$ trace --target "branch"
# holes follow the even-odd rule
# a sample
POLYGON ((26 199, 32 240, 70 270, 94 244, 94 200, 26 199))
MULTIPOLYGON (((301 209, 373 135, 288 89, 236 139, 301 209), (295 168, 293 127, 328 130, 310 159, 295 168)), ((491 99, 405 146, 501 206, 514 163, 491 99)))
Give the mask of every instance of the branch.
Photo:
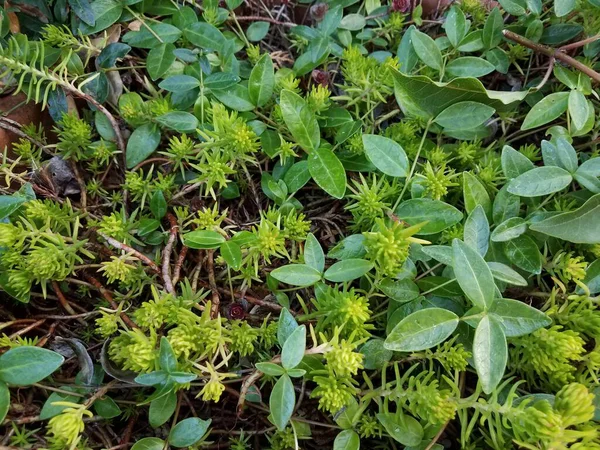
POLYGON ((595 83, 600 83, 600 74, 584 64, 563 52, 562 49, 557 49, 536 43, 522 36, 507 30, 503 30, 503 35, 507 38, 538 53, 560 60, 590 77, 595 83))
MULTIPOLYGON (((113 298, 111 293, 101 284, 101 282, 91 275, 84 271, 83 270, 83 275, 95 288, 99 290, 101 294, 110 305, 112 309, 117 310, 119 309, 119 307, 113 298)), ((125 312, 121 312, 120 316, 124 323, 128 325, 131 328, 139 328, 136 323, 131 320, 125 312)))
POLYGON ((126 244, 122 243, 111 237, 99 231, 96 233, 106 240, 107 243, 116 248, 132 254, 142 261, 152 269, 156 274, 161 274, 161 271, 157 264, 149 258, 140 252, 134 249, 126 244))

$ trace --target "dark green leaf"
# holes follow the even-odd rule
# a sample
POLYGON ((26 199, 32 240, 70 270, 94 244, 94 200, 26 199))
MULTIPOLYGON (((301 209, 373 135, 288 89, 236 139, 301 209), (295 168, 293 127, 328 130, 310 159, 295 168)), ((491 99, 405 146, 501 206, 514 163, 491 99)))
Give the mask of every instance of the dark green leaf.
POLYGON ((474 77, 478 78, 487 75, 495 70, 495 66, 489 62, 481 58, 468 56, 458 58, 452 61, 447 65, 446 70, 447 73, 455 77, 474 77))
POLYGON ((156 80, 162 77, 169 69, 175 60, 175 53, 174 55, 175 46, 171 43, 164 43, 153 48, 149 52, 146 61, 146 65, 148 73, 151 76, 152 80, 156 80))
POLYGON ((153 428, 157 428, 167 422, 174 412, 177 404, 177 394, 173 391, 171 391, 166 394, 151 401, 148 414, 150 424, 153 428))
POLYGON ((477 250, 480 255, 485 256, 488 250, 490 237, 489 223, 483 208, 481 205, 478 205, 470 214, 465 222, 464 229, 464 240, 466 244, 477 250))
POLYGON ((548 95, 531 108, 531 109, 525 118, 521 127, 521 130, 526 130, 538 127, 546 124, 558 118, 567 110, 569 94, 568 92, 556 92, 548 95))
POLYGON ((508 219, 500 224, 498 226, 491 234, 491 240, 495 242, 503 242, 508 241, 517 237, 523 234, 527 231, 527 222, 523 219, 519 217, 514 217, 508 219))
POLYGON ((111 397, 105 396, 95 401, 93 405, 95 411, 97 415, 105 419, 109 419, 114 418, 120 415, 122 411, 115 401, 111 397))
POLYGON ((89 25, 84 22, 79 25, 80 32, 84 35, 90 35, 106 29, 119 19, 123 11, 123 4, 116 0, 95 0, 91 3, 91 7, 95 21, 94 25, 89 25))
POLYGON ((385 348, 385 342, 381 339, 376 338, 368 341, 360 347, 360 351, 364 356, 363 365, 366 370, 377 370, 382 369, 385 364, 390 361, 393 356, 393 352, 385 348))
POLYGON ((131 450, 164 450, 165 443, 162 439, 151 437, 143 438, 135 443, 131 448, 131 450))
POLYGON ((413 300, 419 296, 419 288, 411 279, 395 280, 386 277, 379 285, 378 288, 387 296, 396 302, 403 303, 413 300))
POLYGON ((322 248, 320 244, 316 238, 312 233, 309 233, 306 238, 304 250, 304 260, 307 265, 319 271, 319 272, 323 272, 325 264, 325 256, 322 248))
POLYGON ((283 179, 286 184, 288 188, 288 193, 294 193, 300 190, 311 179, 311 175, 308 166, 308 162, 305 160, 296 163, 286 172, 283 179))
POLYGON ((199 125, 199 121, 193 114, 182 111, 171 111, 156 118, 155 120, 161 125, 171 129, 182 133, 189 132, 193 132, 199 125))
POLYGON ((252 22, 246 31, 246 35, 249 41, 253 42, 257 42, 262 40, 267 34, 269 30, 270 24, 267 22, 259 21, 255 21, 257 22, 252 22))
POLYGON ((5 418, 7 414, 11 403, 10 398, 10 392, 6 383, 0 381, 0 423, 3 423, 5 418))
POLYGON ((388 434, 395 440, 405 446, 416 446, 420 444, 424 435, 423 429, 420 423, 412 417, 401 413, 397 414, 385 413, 378 413, 376 416, 379 421, 384 427, 388 434))
POLYGON ((210 24, 205 22, 197 22, 188 26, 184 32, 184 36, 195 46, 208 50, 214 50, 220 52, 222 52, 227 41, 225 37, 217 28, 210 24))
POLYGON ((248 89, 250 98, 255 105, 261 107, 265 105, 271 98, 275 83, 274 70, 272 61, 268 53, 265 53, 258 61, 252 70, 250 76, 248 83, 248 89))
POLYGON ((283 308, 281 313, 279 317, 277 333, 278 341, 279 345, 283 347, 284 344, 288 338, 292 333, 299 326, 294 318, 287 308, 283 308))
POLYGON ((235 270, 239 270, 241 266, 242 260, 242 252, 240 246, 236 242, 232 241, 226 241, 220 245, 221 255, 228 265, 230 267, 235 270))
POLYGON ((527 281, 517 272, 504 264, 496 262, 488 262, 488 265, 495 279, 502 281, 506 283, 518 286, 527 286, 527 281))
POLYGON ((505 254, 509 261, 521 269, 534 274, 540 274, 542 267, 542 256, 535 241, 529 235, 522 235, 504 243, 503 245, 505 254))
POLYGON ((231 73, 225 72, 217 72, 206 76, 203 80, 204 87, 208 89, 215 90, 220 90, 230 88, 236 84, 240 81, 239 77, 231 73))
POLYGON ((234 110, 242 112, 253 110, 255 106, 250 97, 248 88, 240 84, 237 84, 227 89, 213 89, 212 92, 215 97, 226 106, 234 110))
POLYGON ((442 71, 443 63, 442 55, 434 40, 428 35, 415 29, 412 33, 412 44, 417 55, 424 64, 438 71, 442 71))
POLYGON ((358 434, 352 430, 342 430, 336 437, 333 444, 333 450, 360 450, 360 438, 358 434))
POLYGON ((161 190, 157 190, 153 195, 150 201, 150 209, 156 219, 162 219, 166 215, 167 209, 167 203, 161 190))
POLYGON ((135 129, 129 138, 127 145, 126 152, 127 168, 130 169, 147 159, 156 149, 160 143, 161 135, 159 128, 155 125, 150 123, 147 123, 135 129))
POLYGON ((453 47, 457 47, 464 37, 465 37, 468 30, 468 25, 464 12, 457 6, 455 5, 450 8, 446 20, 443 26, 446 32, 447 36, 453 47))
POLYGON ((91 6, 89 0, 67 0, 73 12, 86 24, 93 27, 95 24, 95 18, 94 11, 91 6))

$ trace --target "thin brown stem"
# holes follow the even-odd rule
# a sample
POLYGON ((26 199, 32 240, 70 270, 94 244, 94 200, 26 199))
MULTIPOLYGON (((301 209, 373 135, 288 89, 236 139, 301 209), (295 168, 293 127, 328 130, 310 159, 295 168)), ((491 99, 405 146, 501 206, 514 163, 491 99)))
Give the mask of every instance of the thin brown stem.
MULTIPOLYGON (((119 310, 118 304, 114 300, 111 293, 103 286, 101 282, 91 275, 86 272, 83 272, 83 276, 97 289, 99 290, 101 294, 114 310, 119 310)), ((124 323, 131 328, 139 328, 127 315, 125 312, 121 312, 120 316, 124 323)))
POLYGON ((171 213, 167 214, 167 218, 170 224, 170 232, 168 240, 163 252, 162 267, 162 275, 165 287, 165 290, 169 293, 174 294, 175 292, 170 272, 170 259, 174 244, 177 238, 178 234, 179 226, 176 219, 171 213))
POLYGON ((600 39, 600 34, 569 44, 560 47, 560 50, 565 51, 581 47, 600 39))
POLYGON ((212 298, 211 309, 211 318, 216 318, 219 312, 220 302, 219 292, 216 283, 214 268, 214 250, 209 250, 207 256, 207 268, 208 272, 209 284, 211 291, 212 298))
MULTIPOLYGON (((262 21, 277 25, 291 28, 297 26, 297 23, 287 22, 282 22, 272 18, 259 16, 235 16, 235 19, 239 21, 250 22, 262 21)), ((234 20, 232 16, 231 20, 234 20)))
POLYGON ((154 271, 158 274, 161 274, 161 271, 157 264, 145 255, 126 244, 122 243, 115 239, 101 232, 97 232, 107 243, 116 248, 132 254, 136 257, 142 261, 154 271))
POLYGON ((564 49, 557 49, 536 43, 522 36, 508 30, 503 30, 503 35, 508 39, 513 41, 538 53, 560 60, 590 77, 595 83, 600 83, 600 74, 584 64, 563 52, 564 49))

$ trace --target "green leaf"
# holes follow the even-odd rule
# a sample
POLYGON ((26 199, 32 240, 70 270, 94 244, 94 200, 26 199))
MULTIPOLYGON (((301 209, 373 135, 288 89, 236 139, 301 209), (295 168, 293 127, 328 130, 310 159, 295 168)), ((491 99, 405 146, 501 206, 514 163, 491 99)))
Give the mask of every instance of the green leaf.
POLYGON ((231 73, 227 72, 218 72, 207 75, 203 80, 203 84, 205 88, 212 90, 219 90, 231 88, 235 85, 240 81, 239 77, 231 73))
POLYGON ((225 238, 221 234, 214 231, 206 230, 196 230, 191 232, 190 232, 183 235, 184 245, 194 249, 213 249, 218 248, 221 244, 225 242, 225 238))
POLYGON ((296 328, 289 336, 286 340, 282 348, 281 359, 282 366, 286 369, 292 369, 298 366, 304 355, 306 344, 306 327, 303 325, 296 328))
MULTIPOLYGON (((587 287, 591 295, 597 294, 600 290, 600 259, 597 259, 588 266, 586 270, 586 275, 582 281, 587 287)), ((577 294, 581 295, 585 291, 579 286, 577 289, 577 294)))
POLYGON ((487 217, 491 217, 492 205, 489 195, 485 187, 482 183, 476 176, 469 172, 463 172, 463 193, 466 211, 470 214, 478 205, 482 206, 487 217))
POLYGON ((493 72, 495 69, 494 65, 482 58, 469 56, 465 57, 460 57, 450 62, 446 67, 446 73, 455 77, 473 77, 478 78, 493 72))
POLYGON ((501 42, 502 38, 502 32, 504 25, 503 17, 499 9, 495 7, 488 16, 484 25, 482 37, 482 41, 486 49, 490 49, 497 46, 501 42))
POLYGON ((452 245, 453 249, 454 271, 457 281, 463 291, 467 297, 474 305, 484 310, 489 308, 493 304, 496 288, 492 274, 487 264, 481 255, 477 251, 458 239, 454 239, 452 245))
POLYGON ((198 442, 206 433, 211 422, 211 419, 207 420, 203 420, 196 417, 190 417, 179 422, 172 428, 169 434, 168 441, 170 445, 179 448, 192 446, 198 442))
POLYGON ((400 413, 393 414, 391 413, 378 413, 376 416, 379 421, 384 427, 388 434, 395 440, 405 446, 416 446, 420 444, 423 439, 424 431, 420 423, 413 417, 400 413))
POLYGON ((542 256, 535 241, 529 235, 523 235, 503 243, 504 252, 509 261, 521 269, 533 274, 537 274, 541 273, 542 265, 543 261, 542 256))
POLYGON ((417 55, 424 64, 440 72, 442 71, 443 65, 443 60, 441 52, 432 38, 428 35, 415 29, 412 33, 412 45, 417 55))
POLYGON ((239 270, 241 266, 242 260, 242 252, 240 246, 235 242, 230 240, 221 244, 220 249, 221 255, 228 265, 230 267, 235 270, 239 270))
POLYGON ((508 355, 506 338, 502 326, 490 316, 485 316, 479 323, 476 329, 473 344, 473 358, 475 367, 484 392, 489 395, 497 386, 503 377, 506 366, 508 355))
POLYGON ((0 195, 0 221, 6 218, 18 210, 21 205, 27 202, 27 198, 13 194, 14 195, 0 195))
POLYGON ((443 26, 446 32, 447 36, 453 47, 456 48, 466 35, 469 25, 467 22, 464 12, 458 6, 454 5, 450 9, 447 15, 446 20, 443 26))
POLYGON ((46 349, 33 346, 22 346, 13 348, 0 356, 0 381, 17 386, 27 386, 39 382, 50 375, 59 368, 64 361, 64 359, 60 354, 46 349))
POLYGON ((321 280, 322 276, 321 272, 307 265, 301 264, 292 264, 280 267, 272 271, 270 275, 277 280, 281 282, 295 286, 299 286, 303 287, 310 286, 321 280))
POLYGON ((517 217, 520 212, 520 197, 509 193, 507 187, 506 183, 495 196, 492 209, 493 221, 495 224, 499 224, 510 218, 517 217))
POLYGON ((384 174, 395 177, 406 177, 408 169, 408 159, 404 150, 399 144, 391 139, 381 136, 370 134, 364 134, 362 139, 365 152, 370 161, 384 174))
POLYGON ((300 190, 311 179, 311 175, 308 167, 308 163, 305 159, 294 164, 285 174, 283 179, 286 184, 288 188, 288 193, 294 193, 300 190))
POLYGON ((181 36, 182 32, 176 27, 170 24, 161 22, 155 23, 150 23, 146 22, 138 31, 131 31, 127 33, 122 37, 122 41, 133 47, 150 49, 160 45, 162 42, 167 43, 175 43, 181 36))
POLYGON ((582 129, 585 125, 588 119, 589 112, 589 108, 588 103, 584 95, 580 91, 576 90, 572 90, 569 94, 568 103, 568 108, 569 114, 574 124, 576 129, 582 129))
POLYGON ((292 415, 295 406, 296 400, 294 388, 290 378, 288 375, 282 375, 277 381, 274 386, 270 396, 269 405, 273 422, 279 430, 284 430, 292 415))
POLYGON ((464 240, 466 244, 478 251, 480 255, 485 256, 488 250, 490 237, 489 223, 483 208, 481 205, 477 205, 477 206, 466 219, 464 227, 464 240))
POLYGON ((131 448, 131 450, 163 450, 165 446, 165 442, 161 439, 152 437, 146 437, 148 438, 143 438, 135 443, 131 448))
POLYGON ((360 437, 355 431, 347 429, 340 432, 336 437, 333 444, 333 450, 360 450, 360 437))
POLYGON ((159 358, 160 368, 168 373, 170 373, 177 370, 178 365, 177 361, 177 357, 174 352, 169 342, 166 337, 162 336, 160 340, 159 354, 159 358))
POLYGON ((6 383, 0 381, 0 423, 3 423, 6 416, 8 412, 10 405, 10 392, 8 387, 6 383))
POLYGON ((195 22, 187 27, 184 31, 184 36, 195 46, 208 50, 214 50, 222 53, 227 40, 223 34, 217 28, 210 24, 205 22, 195 22))
POLYGON ((564 137, 558 137, 556 140, 556 145, 548 141, 544 140, 542 142, 542 154, 545 167, 546 166, 554 166, 562 168, 572 174, 578 169, 578 160, 577 153, 571 144, 564 137))
POLYGON ((517 177, 533 169, 535 165, 528 158, 516 150, 506 144, 502 150, 501 159, 501 163, 504 174, 509 180, 517 177))
POLYGON ((120 415, 122 411, 115 401, 110 397, 106 396, 96 400, 93 405, 94 410, 97 415, 105 419, 111 419, 116 417, 120 415))
POLYGON ((554 0, 554 10, 557 17, 562 17, 568 15, 575 8, 576 4, 576 0, 554 0))
POLYGON ((269 30, 270 25, 268 22, 260 21, 255 21, 250 24, 246 31, 246 35, 249 41, 254 42, 258 42, 262 40, 267 34, 269 30))
POLYGON ((159 128, 155 124, 147 123, 135 129, 129 138, 126 150, 126 165, 128 169, 131 169, 148 158, 156 149, 160 143, 161 135, 159 128))
POLYGON ((390 361, 393 356, 393 352, 385 348, 385 342, 381 339, 375 338, 368 341, 360 347, 359 351, 364 355, 363 365, 366 370, 381 370, 385 364, 390 361))
POLYGON ((123 5, 120 1, 114 0, 95 0, 91 3, 91 7, 95 21, 93 25, 90 25, 83 22, 79 25, 80 32, 84 35, 90 35, 106 29, 119 19, 123 11, 123 5))
POLYGON ((419 235, 428 235, 438 233, 456 224, 462 220, 463 214, 456 208, 442 201, 423 198, 418 198, 405 201, 400 204, 394 213, 400 219, 412 226, 427 222, 418 232, 419 235))
POLYGON ((356 13, 351 13, 353 14, 348 14, 344 16, 339 25, 339 28, 352 31, 356 31, 360 30, 364 28, 366 24, 366 20, 364 16, 356 13))
POLYGON ((527 14, 527 5, 524 0, 500 0, 499 2, 503 9, 510 14, 514 16, 522 16, 527 14))
POLYGON ((439 262, 448 266, 452 266, 454 262, 453 261, 453 252, 452 247, 444 245, 429 245, 422 248, 422 251, 427 255, 439 262))
MULTIPOLYGON (((45 401, 39 416, 41 420, 46 420, 51 418, 63 412, 67 407, 63 405, 55 405, 54 402, 65 402, 78 403, 79 397, 75 395, 69 395, 61 393, 53 392, 45 401)), ((70 390, 73 388, 65 386, 61 388, 70 390)))
POLYGON ((389 350, 405 352, 411 352, 424 350, 435 346, 445 341, 454 331, 458 325, 459 319, 457 315, 448 310, 440 308, 427 308, 413 313, 406 317, 392 329, 385 341, 384 347, 389 350))
POLYGON ((496 262, 488 262, 488 265, 495 279, 499 280, 512 285, 521 286, 527 286, 527 281, 517 272, 504 264, 496 262))
POLYGON ((95 16, 89 0, 68 0, 69 5, 75 15, 79 18, 86 24, 90 26, 95 26, 95 16))
POLYGON ((175 56, 174 52, 175 48, 174 44, 170 43, 163 43, 149 51, 146 61, 146 66, 148 73, 153 80, 156 80, 162 77, 169 69, 175 60, 175 56))
POLYGON ((541 126, 553 121, 562 115, 567 110, 569 94, 568 92, 556 92, 548 95, 533 106, 525 118, 521 127, 521 130, 527 130, 541 126))
POLYGON ((153 195, 150 201, 150 209, 156 219, 162 219, 166 215, 167 209, 167 203, 161 190, 157 190, 153 195))
POLYGON ((309 266, 319 271, 319 272, 323 272, 325 264, 325 256, 322 248, 320 244, 316 238, 313 233, 309 233, 306 238, 304 250, 304 262, 309 266))
POLYGON ((265 53, 258 61, 252 70, 250 76, 248 83, 248 90, 250 98, 254 105, 261 107, 265 105, 270 100, 273 93, 275 82, 273 63, 269 54, 265 53))
POLYGON ((359 278, 369 272, 374 266, 372 262, 362 259, 347 259, 335 263, 325 271, 324 278, 333 282, 347 282, 359 278))
POLYGON ((308 158, 308 168, 312 177, 319 187, 320 187, 333 197, 340 199, 344 196, 346 189, 346 172, 341 162, 338 158, 331 150, 325 148, 321 148, 311 152, 308 158))
POLYGON ((285 89, 281 91, 280 105, 284 121, 295 140, 302 148, 308 152, 314 151, 318 149, 320 142, 320 130, 315 116, 302 97, 291 91, 285 89))
POLYGON ((600 222, 600 194, 596 194, 586 201, 583 206, 573 211, 560 214, 551 217, 531 225, 529 229, 570 242, 576 243, 589 244, 600 243, 600 228, 598 225, 600 222))
POLYGON ((486 121, 494 114, 495 109, 485 104, 469 101, 455 103, 444 110, 435 118, 434 122, 445 128, 454 130, 471 129, 476 127, 482 124, 486 121))
POLYGON ((507 188, 509 193, 523 197, 536 197, 551 194, 562 190, 569 186, 572 181, 572 177, 570 173, 560 167, 550 166, 537 167, 520 175, 516 178, 510 181, 507 188))
POLYGON ((175 75, 169 77, 165 79, 159 83, 159 87, 170 92, 179 92, 177 93, 185 92, 191 90, 200 86, 200 82, 197 78, 187 75, 175 75))
POLYGON ((492 306, 489 311, 502 327, 506 337, 515 337, 529 334, 536 330, 550 325, 552 321, 545 313, 520 301, 509 299, 498 299, 492 306))
POLYGON ((476 78, 456 78, 447 83, 435 82, 425 76, 417 75, 406 75, 395 70, 391 72, 395 79, 395 95, 398 103, 405 112, 427 119, 435 117, 446 108, 458 102, 465 101, 472 101, 487 105, 499 112, 506 111, 516 103, 522 101, 528 93, 527 91, 520 92, 494 91, 486 90, 482 83, 476 78))
POLYGON ((576 181, 581 185, 593 193, 596 194, 600 193, 600 158, 596 157, 583 162, 573 175, 576 181))
POLYGON ((491 240, 494 242, 505 242, 520 236, 527 231, 527 222, 523 219, 519 217, 514 217, 508 219, 497 226, 494 230, 491 235, 491 240))
POLYGON ((168 128, 182 133, 189 132, 193 132, 199 125, 199 121, 193 114, 182 111, 171 111, 156 118, 155 120, 161 125, 168 128))
POLYGON ((411 279, 394 280, 386 277, 379 285, 378 288, 387 296, 393 300, 400 303, 406 303, 418 297, 419 293, 419 288, 411 279))
POLYGON ((165 395, 163 395, 151 401, 149 409, 149 423, 153 428, 157 428, 167 422, 174 412, 177 404, 177 394, 172 390, 165 395))
POLYGON ((278 321, 277 336, 279 345, 283 346, 286 341, 295 329, 299 326, 293 316, 287 308, 283 308, 278 321))
POLYGON ((247 87, 241 84, 237 84, 227 89, 212 89, 213 95, 222 103, 226 106, 236 111, 244 112, 253 110, 255 106, 250 97, 249 91, 247 87))
POLYGON ((260 362, 255 364, 256 368, 263 373, 269 376, 280 376, 286 373, 285 369, 279 365, 274 363, 268 362, 260 362))

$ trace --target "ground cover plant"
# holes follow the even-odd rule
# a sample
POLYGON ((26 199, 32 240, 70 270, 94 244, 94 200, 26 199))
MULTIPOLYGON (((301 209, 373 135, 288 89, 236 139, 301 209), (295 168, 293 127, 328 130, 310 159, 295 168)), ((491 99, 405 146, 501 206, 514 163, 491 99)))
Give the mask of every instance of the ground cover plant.
POLYGON ((3 449, 115 449, 156 450, 172 448, 291 449, 600 449, 600 181, 600 3, 596 0, 427 1, 335 0, 325 2, 130 0, 5 0, 0 3, 0 220, 0 444, 3 449))

